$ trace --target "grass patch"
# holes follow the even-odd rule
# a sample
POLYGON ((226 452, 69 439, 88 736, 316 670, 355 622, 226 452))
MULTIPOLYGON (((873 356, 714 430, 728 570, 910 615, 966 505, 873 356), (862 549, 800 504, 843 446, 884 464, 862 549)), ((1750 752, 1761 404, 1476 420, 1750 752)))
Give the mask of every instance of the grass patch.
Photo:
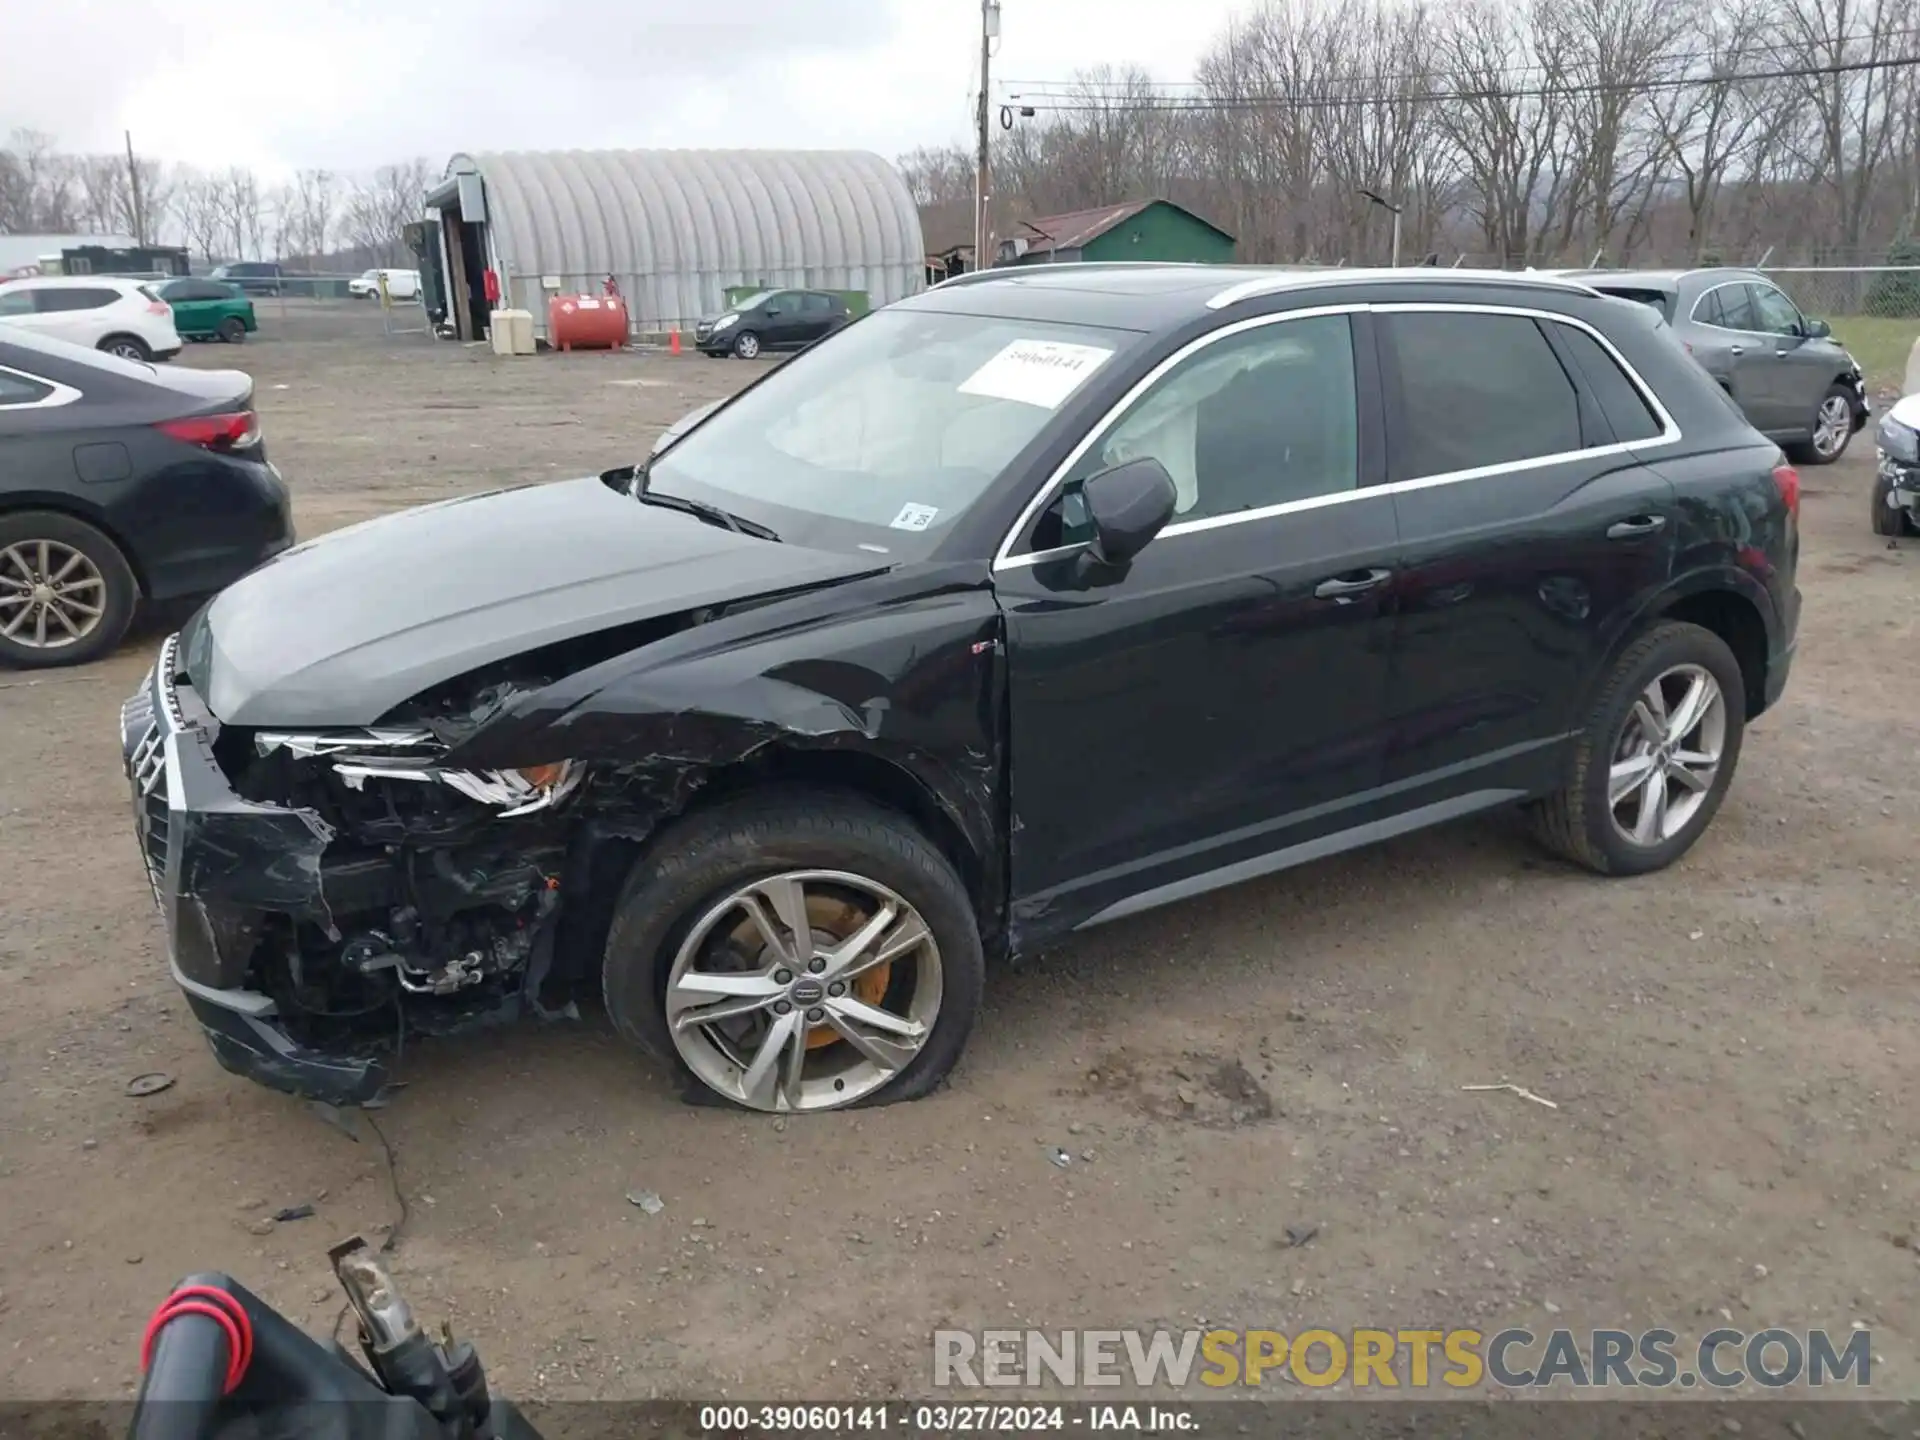
POLYGON ((1920 337, 1920 317, 1887 318, 1867 316, 1835 316, 1830 319, 1835 338, 1850 351, 1866 375, 1870 392, 1876 394, 1887 390, 1899 392, 1903 389, 1908 358, 1916 339, 1920 337))

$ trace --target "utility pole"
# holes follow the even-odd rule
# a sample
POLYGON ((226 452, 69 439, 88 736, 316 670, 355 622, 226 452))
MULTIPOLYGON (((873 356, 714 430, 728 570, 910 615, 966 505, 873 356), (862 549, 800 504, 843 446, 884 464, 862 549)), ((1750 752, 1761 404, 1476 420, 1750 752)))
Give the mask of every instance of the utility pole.
POLYGON ((1389 211, 1392 217, 1391 257, 1390 263, 1393 268, 1399 267, 1401 243, 1401 226, 1404 203, 1396 203, 1389 201, 1379 194, 1366 188, 1360 188, 1357 192, 1371 203, 1389 211))
POLYGON ((989 217, 991 176, 990 171, 990 68, 992 44, 1000 32, 1000 0, 982 0, 979 92, 977 114, 978 146, 976 170, 975 269, 988 268, 992 262, 989 248, 991 240, 989 217))
POLYGON ((138 170, 130 130, 126 130, 125 136, 131 197, 132 215, 136 241, 143 247, 146 243, 146 234, 138 170))

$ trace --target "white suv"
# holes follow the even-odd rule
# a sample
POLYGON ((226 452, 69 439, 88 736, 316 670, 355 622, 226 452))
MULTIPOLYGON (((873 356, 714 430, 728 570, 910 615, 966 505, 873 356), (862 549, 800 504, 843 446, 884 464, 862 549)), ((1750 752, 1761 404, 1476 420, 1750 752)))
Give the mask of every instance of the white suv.
POLYGON ((139 361, 170 359, 183 345, 174 325, 172 310, 151 285, 136 280, 88 276, 59 276, 22 279, 0 283, 0 322, 51 337, 139 361))

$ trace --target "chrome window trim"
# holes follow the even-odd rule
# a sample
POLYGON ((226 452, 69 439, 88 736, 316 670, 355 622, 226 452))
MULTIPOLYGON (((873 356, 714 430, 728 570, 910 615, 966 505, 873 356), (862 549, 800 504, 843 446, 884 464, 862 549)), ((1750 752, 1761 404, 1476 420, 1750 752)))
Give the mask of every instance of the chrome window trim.
POLYGON ((80 399, 82 391, 50 379, 8 366, 0 366, 0 374, 9 375, 32 384, 48 387, 51 393, 37 400, 11 403, 0 400, 0 412, 9 412, 53 408, 72 403, 80 399))
POLYGON ((1749 286, 1764 286, 1773 290, 1787 300, 1804 321, 1805 315, 1784 291, 1763 277, 1750 277, 1724 281, 1710 287, 1697 297, 1687 316, 1688 323, 1727 334, 1765 337, 1772 340, 1787 338, 1807 338, 1803 335, 1796 337, 1780 332, 1747 329, 1716 324, 1697 318, 1698 307, 1711 295, 1736 285, 1749 286))
POLYGON ((1443 271, 1422 267, 1413 269, 1372 271, 1347 268, 1274 274, 1239 282, 1218 292, 1206 302, 1208 309, 1223 309, 1244 299, 1290 290, 1301 290, 1348 284, 1413 283, 1442 284, 1448 276, 1459 279, 1502 282, 1599 297, 1600 292, 1586 283, 1545 273, 1474 270, 1443 271))
POLYGON ((1085 548, 1084 543, 1013 554, 1010 550, 1054 495, 1078 461, 1152 385, 1183 360, 1214 342, 1262 326, 1334 314, 1455 313, 1504 315, 1566 324, 1587 333, 1620 368, 1660 423, 1660 435, 1641 441, 1617 442, 1532 458, 1341 491, 1228 514, 1167 525, 1154 541, 1370 498, 1536 469, 1573 460, 1636 452, 1677 443, 1682 437, 1681 429, 1655 391, 1608 338, 1588 322, 1562 313, 1519 306, 1456 302, 1372 302, 1287 311, 1245 318, 1196 338, 1159 363, 1102 415, 1055 469, 1018 516, 995 552, 992 573, 1001 573, 1069 556, 1085 548))

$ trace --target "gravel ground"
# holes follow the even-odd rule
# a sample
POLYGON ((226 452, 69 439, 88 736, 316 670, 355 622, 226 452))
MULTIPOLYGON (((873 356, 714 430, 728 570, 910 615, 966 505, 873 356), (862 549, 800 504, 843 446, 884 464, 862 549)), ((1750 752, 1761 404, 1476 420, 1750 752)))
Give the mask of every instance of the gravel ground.
MULTIPOLYGON (((598 1019, 423 1046, 408 1056, 406 1092, 379 1120, 397 1161, 392 1182, 378 1135, 351 1138, 302 1107, 219 1071, 171 984, 129 826, 113 733, 116 708, 150 662, 152 624, 102 665, 35 678, 0 673, 0 1357, 0 1397, 117 1396, 131 1392, 140 1324, 178 1274, 224 1267, 317 1332, 336 1320, 325 1246, 407 1215, 395 1262, 419 1309, 478 1341, 498 1390, 528 1397, 817 1397, 926 1393, 935 1326, 1500 1326, 1873 1327, 1877 1392, 1920 1395, 1920 1125, 1915 1118, 1920 919, 1916 913, 1916 544, 1893 552, 1867 531, 1865 454, 1805 477, 1802 652, 1785 702, 1751 733, 1736 784, 1709 837, 1670 873, 1609 884, 1544 861, 1505 818, 1460 824, 1105 928, 990 980, 987 1012, 951 1088, 920 1104, 781 1124, 678 1103, 664 1077, 627 1053, 598 1019), (1532 1088, 1559 1108, 1460 1087, 1503 1079, 1532 1088), (122 1093, 132 1075, 159 1069, 176 1083, 145 1100, 122 1093), (273 1226, 261 1217, 303 1202, 317 1217, 273 1226), (666 1209, 649 1217, 624 1197, 656 1190, 666 1209), (1288 1247, 1287 1227, 1315 1225, 1311 1244, 1288 1247)), ((418 337, 384 337, 371 309, 267 304, 260 336, 241 350, 195 346, 183 363, 252 371, 269 448, 295 489, 303 534, 487 485, 578 474, 636 457, 662 425, 750 373, 739 361, 591 354, 512 361, 418 337)))

